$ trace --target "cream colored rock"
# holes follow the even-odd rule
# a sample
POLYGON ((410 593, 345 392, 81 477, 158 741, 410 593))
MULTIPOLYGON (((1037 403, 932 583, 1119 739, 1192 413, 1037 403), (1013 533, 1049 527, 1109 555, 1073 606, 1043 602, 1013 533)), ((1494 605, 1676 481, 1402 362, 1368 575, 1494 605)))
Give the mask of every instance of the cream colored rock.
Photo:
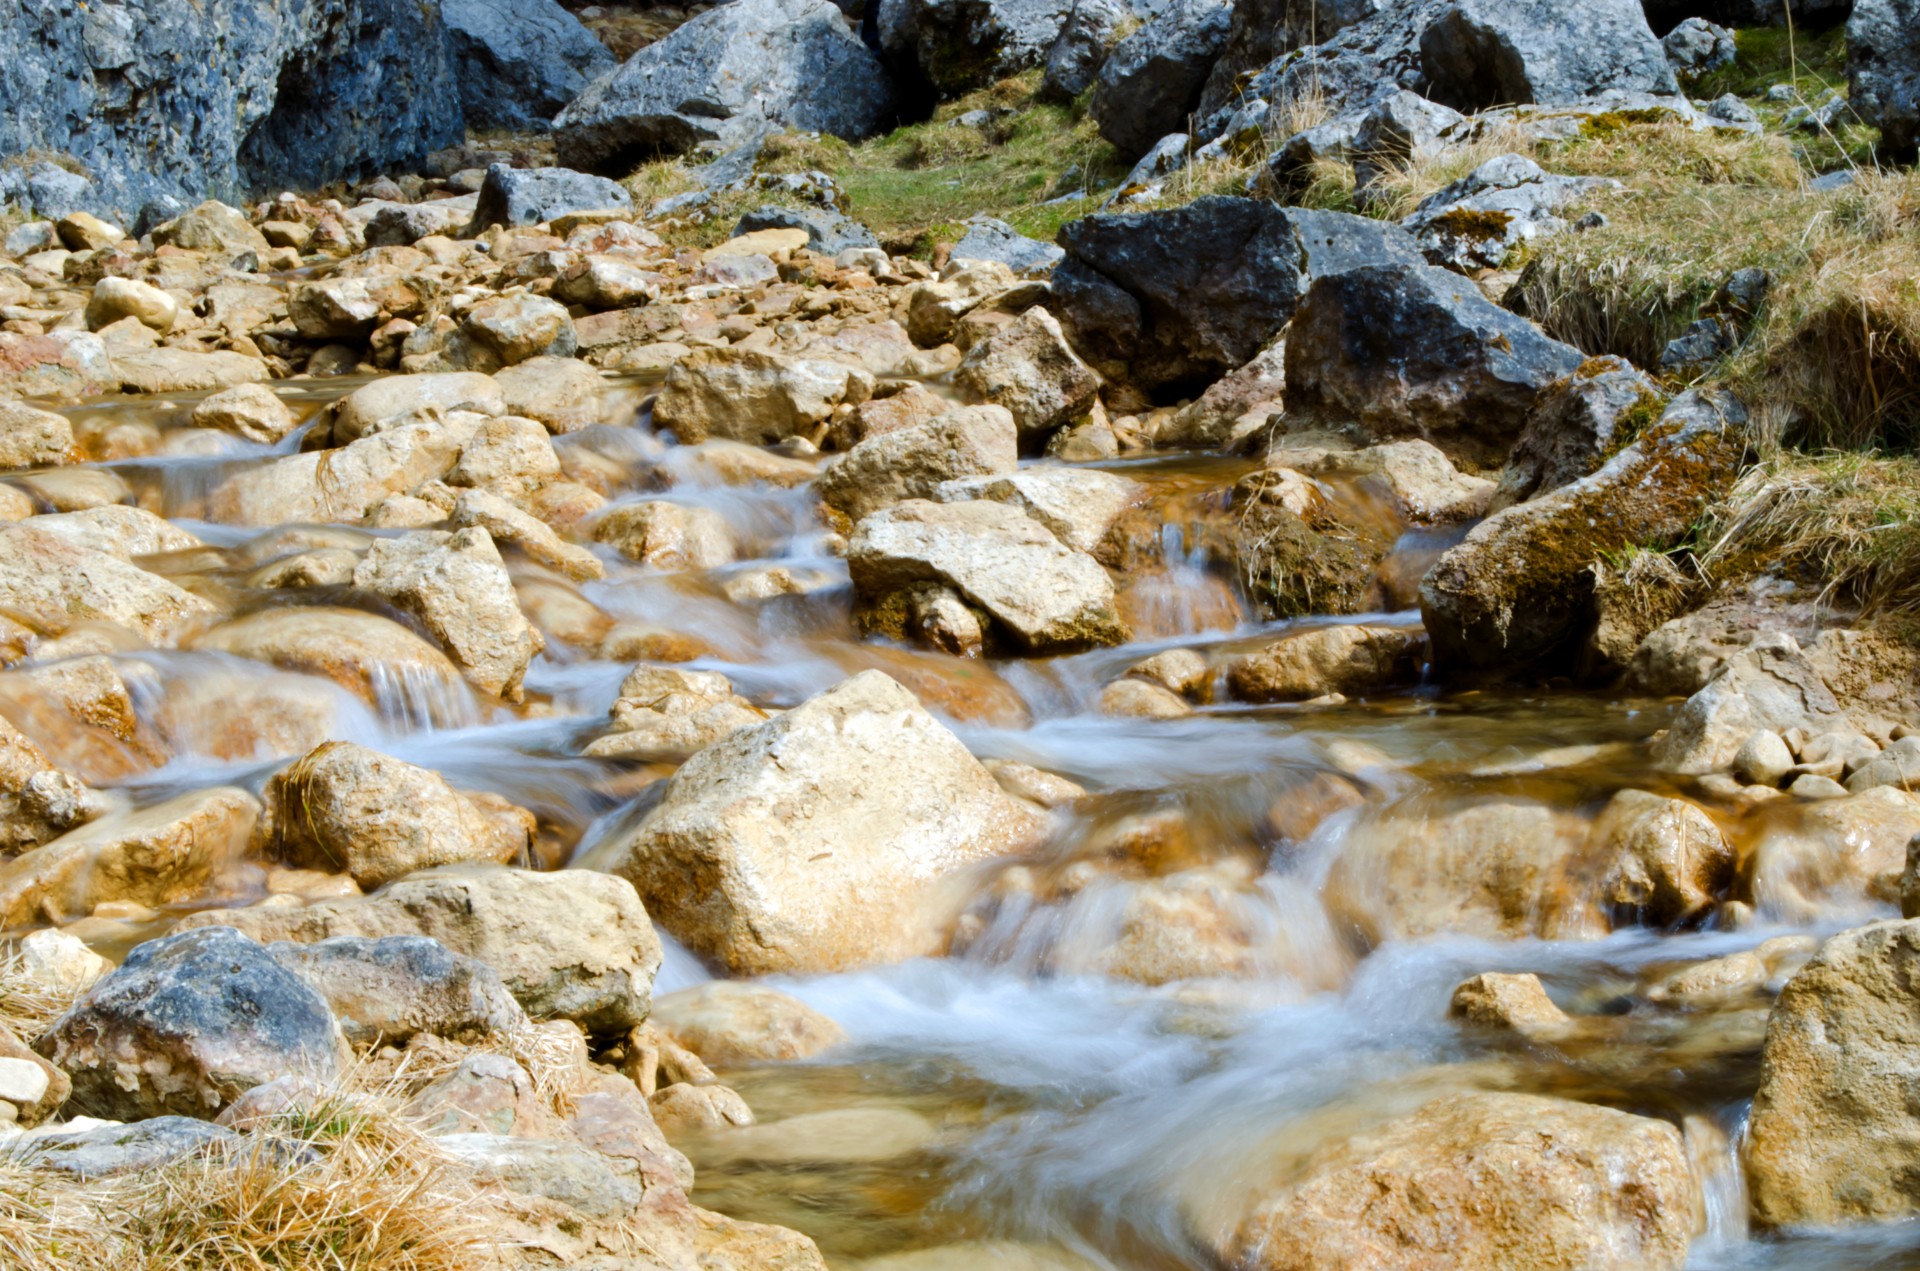
POLYGON ((267 791, 274 853, 294 866, 347 871, 362 888, 376 888, 425 868, 469 862, 512 863, 526 859, 535 826, 532 815, 495 796, 474 796, 455 791, 439 774, 347 742, 328 742, 273 778, 267 791))
POLYGON ((488 489, 511 497, 524 495, 560 475, 561 465, 545 426, 534 420, 513 416, 505 416, 482 422, 464 444, 458 460, 445 479, 452 486, 488 489))
POLYGON ((1317 626, 1284 636, 1254 652, 1235 659, 1227 669, 1228 688, 1237 700, 1256 702, 1304 700, 1330 693, 1364 694, 1416 679, 1425 650, 1425 634, 1416 628, 1357 625, 1317 626))
POLYGON ((1065 546, 1077 551, 1093 553, 1121 513, 1141 499, 1145 492, 1136 481, 1094 469, 1044 463, 1001 475, 948 481, 930 496, 941 502, 988 500, 1011 505, 1050 529, 1065 546))
POLYGON ((179 317, 179 305, 175 298, 162 289, 136 279, 108 276, 95 283, 85 312, 88 329, 97 331, 130 316, 156 333, 164 335, 172 330, 179 317))
POLYGON ((593 368, 576 358, 536 357, 501 370, 495 377, 507 414, 535 419, 555 435, 573 432, 597 423, 611 422, 605 402, 607 384, 593 368))
POLYGON ((1755 843, 1746 867, 1753 904, 1768 918, 1795 924, 1873 917, 1897 900, 1909 842, 1920 833, 1920 796, 1885 786, 1854 795, 1836 797, 1775 813, 1755 843))
POLYGON ((1204 698, 1211 687, 1213 672, 1206 658, 1197 651, 1189 649, 1170 649, 1143 660, 1129 668, 1127 674, 1132 677, 1148 680, 1161 685, 1191 700, 1204 698))
POLYGON ((1450 1000, 1449 1015, 1468 1024, 1530 1038, 1550 1038, 1565 1031, 1572 1022, 1571 1017, 1549 998, 1536 974, 1482 973, 1457 986, 1450 1000))
POLYGON ((1008 408, 1023 438, 1039 438, 1087 411, 1093 403, 1101 382, 1099 376, 1072 351, 1056 318, 1044 308, 1036 306, 968 350, 954 377, 954 384, 973 398, 1008 408))
POLYGON ((875 511, 910 498, 927 499, 952 479, 1014 473, 1018 466, 1018 437, 1012 416, 1002 407, 992 405, 948 411, 928 420, 871 437, 859 443, 821 474, 818 487, 821 499, 856 521, 875 511))
POLYGON ((131 488, 121 476, 107 468, 71 466, 54 468, 20 475, 15 478, 16 484, 55 512, 79 511, 133 501, 131 488))
POLYGON ((1734 850, 1709 816, 1694 804, 1635 789, 1617 793, 1594 824, 1591 849, 1601 869, 1600 897, 1606 904, 1639 912, 1653 925, 1673 925, 1702 914, 1731 888, 1737 859, 1734 850))
POLYGON ((74 512, 47 514, 31 518, 28 528, 52 535, 76 547, 102 552, 123 559, 191 549, 204 545, 198 537, 141 508, 119 505, 111 505, 74 512))
POLYGON ((255 527, 295 523, 359 522, 390 496, 410 493, 426 482, 446 475, 458 460, 462 446, 483 421, 478 415, 460 414, 445 423, 428 422, 400 425, 362 438, 338 449, 297 454, 239 471, 209 495, 207 518, 218 523, 255 527))
POLYGON ((1590 1105, 1523 1094, 1474 1093, 1435 1100, 1410 1116, 1313 1151, 1249 1213, 1221 1250, 1229 1264, 1250 1271, 1398 1271, 1408 1268, 1472 1268, 1489 1271, 1679 1271, 1701 1219, 1701 1203, 1679 1132, 1665 1122, 1590 1105))
POLYGON ((61 537, 35 529, 29 522, 0 526, 0 610, 49 634, 58 634, 83 621, 102 621, 117 624, 151 644, 163 644, 189 622, 212 616, 215 608, 208 602, 109 553, 74 544, 61 537))
POLYGON ((670 779, 658 806, 620 843, 615 871, 632 881, 664 924, 691 947, 738 973, 839 970, 894 961, 938 950, 944 917, 958 909, 949 885, 972 864, 1030 847, 1042 825, 1040 814, 1005 794, 987 771, 901 687, 880 672, 867 671, 760 726, 738 732, 694 756, 670 779))
POLYGON ((650 762, 683 762, 693 754, 743 728, 757 726, 768 716, 735 693, 725 677, 713 672, 689 672, 673 666, 642 666, 629 673, 611 710, 611 731, 588 745, 583 752, 591 757, 630 758, 650 762))
POLYGON ((112 900, 154 907, 197 899, 205 895, 224 869, 242 856, 254 827, 261 805, 247 792, 224 786, 184 794, 145 809, 102 817, 0 866, 0 928, 69 920, 112 900))
POLYGON ((655 403, 653 417, 657 426, 671 430, 682 443, 695 444, 712 436, 767 445, 790 436, 811 436, 830 418, 836 405, 862 402, 872 395, 872 375, 837 362, 797 359, 753 349, 699 349, 673 366, 655 403))
POLYGON ((380 280, 363 277, 342 277, 337 276, 300 283, 291 288, 288 297, 288 315, 301 337, 310 340, 363 342, 379 322, 383 309, 380 280))
POLYGON ((264 236, 250 224, 243 213, 218 201, 209 200, 152 230, 155 245, 170 245, 186 251, 207 252, 232 257, 251 252, 258 256, 267 253, 269 246, 264 236))
POLYGON ((370 703, 388 707, 400 714, 453 715, 467 699, 466 683, 444 653, 393 620, 360 610, 307 606, 262 610, 212 628, 194 639, 190 647, 249 658, 287 669, 325 677, 370 703))
POLYGON ((716 568, 735 559, 734 535, 724 517, 710 508, 655 499, 616 506, 594 522, 593 538, 611 546, 630 559, 662 570, 698 570, 716 568))
POLYGON ((49 928, 31 933, 20 940, 17 947, 23 971, 35 981, 64 994, 79 994, 111 970, 113 963, 88 948, 85 942, 67 933, 49 928))
POLYGON ((1795 766, 1794 756, 1778 732, 1762 729, 1754 732, 1742 743, 1732 760, 1733 775, 1744 784, 1777 787, 1795 766))
POLYGON ((1110 683, 1104 687, 1098 700, 1098 709, 1104 714, 1121 717, 1144 718, 1180 718, 1192 714, 1193 706, 1178 693, 1157 682, 1133 677, 1126 677, 1110 683))
POLYGON ((996 262, 970 261, 949 271, 940 280, 917 283, 907 290, 908 330, 912 341, 923 348, 932 348, 950 341, 960 319, 989 298, 1014 288, 1020 281, 1007 266, 996 262))
POLYGON ((59 218, 53 226, 56 235, 63 246, 74 252, 94 251, 124 242, 128 236, 125 231, 84 211, 78 211, 59 218))
POLYGON ((112 376, 123 392, 153 395, 170 393, 213 392, 248 383, 265 383, 272 377, 268 366, 258 358, 228 350, 204 351, 170 347, 115 352, 111 360, 112 376))
POLYGON ((43 752, 4 718, 0 716, 0 850, 10 852, 33 847, 51 840, 100 814, 103 801, 79 779, 54 767, 43 752))
POLYGON ((1293 469, 1311 477, 1345 481, 1383 501, 1405 522, 1422 525, 1453 524, 1485 516, 1497 483, 1460 473, 1441 450, 1428 441, 1413 439, 1350 451, 1328 450, 1317 451, 1279 450, 1269 456, 1269 464, 1293 469))
POLYGON ((635 1027, 647 1018, 652 981, 662 958, 662 948, 638 896, 626 880, 587 869, 545 873, 495 867, 457 866, 425 871, 389 885, 366 899, 321 902, 303 907, 261 905, 245 909, 204 911, 182 920, 180 928, 227 924, 264 943, 282 940, 310 943, 338 936, 424 935, 494 968, 522 1006, 536 1018, 570 1018, 594 1033, 616 1033, 635 1027))
POLYGON ((449 520, 455 529, 478 528, 489 534, 496 544, 505 543, 518 548, 534 561, 557 570, 576 581, 590 581, 604 576, 604 565, 589 551, 566 541, 549 525, 495 493, 483 490, 466 490, 459 495, 449 520))
POLYGON ((1920 1136, 1920 1114, 1910 1094, 1920 1076, 1920 1014, 1915 1008, 1920 956, 1920 921, 1881 922, 1836 935, 1786 984, 1769 1017, 1759 1084, 1748 1123, 1745 1162, 1755 1218, 1767 1226, 1897 1220, 1920 1211, 1920 1183, 1911 1166, 1920 1136))
POLYGON ((1781 732, 1798 727, 1810 734, 1853 730, 1838 701, 1791 636, 1778 631, 1757 639, 1746 649, 1728 658, 1704 687, 1692 695, 1653 749, 1655 761, 1673 772, 1698 774, 1729 768, 1744 743, 1759 729, 1781 732))
POLYGON ((191 412, 190 421, 195 427, 215 429, 263 444, 275 444, 293 431, 298 423, 291 409, 270 389, 263 385, 249 384, 227 389, 203 399, 191 412))
POLYGON ((472 684, 487 693, 517 701, 527 664, 545 643, 521 613, 510 577, 492 539, 485 529, 470 528, 448 533, 421 531, 375 541, 354 571, 354 584, 380 595, 420 620, 472 684))
POLYGON ((221 762, 262 761, 304 754, 337 733, 344 694, 330 681, 302 674, 235 674, 212 672, 205 675, 169 680, 154 715, 154 724, 172 751, 183 756, 201 756, 221 762))
POLYGON ((493 377, 477 372, 385 376, 357 389, 339 402, 334 412, 332 427, 335 443, 343 445, 367 436, 412 424, 432 422, 456 411, 495 417, 509 412, 503 388, 493 377))
POLYGON ((723 1068, 812 1058, 847 1040, 838 1023, 787 994, 756 984, 733 981, 711 981, 700 986, 663 996, 654 1002, 654 1020, 710 1065, 723 1068))
POLYGON ((0 400, 0 472, 55 466, 76 461, 80 456, 76 448, 70 423, 65 416, 19 402, 0 400))
POLYGON ((1046 527, 1007 505, 986 501, 946 504, 911 499, 861 520, 848 547, 848 562, 858 599, 870 611, 866 620, 873 629, 886 630, 889 599, 918 585, 933 584, 949 588, 988 615, 1020 647, 1029 652, 1045 652, 1116 643, 1125 638, 1125 628, 1114 607, 1114 586, 1106 571, 1089 556, 1067 549, 1046 527))

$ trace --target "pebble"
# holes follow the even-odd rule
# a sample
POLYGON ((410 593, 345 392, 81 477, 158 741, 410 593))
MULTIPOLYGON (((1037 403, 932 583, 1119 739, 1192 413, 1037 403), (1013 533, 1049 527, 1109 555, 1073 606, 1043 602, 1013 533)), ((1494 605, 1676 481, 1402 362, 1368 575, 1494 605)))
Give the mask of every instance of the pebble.
POLYGON ((45 1069, 38 1064, 26 1059, 0 1058, 0 1102, 18 1107, 30 1106, 38 1102, 45 1094, 49 1085, 49 1078, 45 1069))

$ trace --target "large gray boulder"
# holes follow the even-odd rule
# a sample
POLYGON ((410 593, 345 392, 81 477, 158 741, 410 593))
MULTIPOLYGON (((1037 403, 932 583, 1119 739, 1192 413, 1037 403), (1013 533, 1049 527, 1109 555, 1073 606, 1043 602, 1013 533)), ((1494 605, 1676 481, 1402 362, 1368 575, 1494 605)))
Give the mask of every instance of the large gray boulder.
POLYGON ((1365 265, 1417 264, 1421 258, 1411 239, 1398 228, 1352 215, 1281 207, 1259 200, 1210 196, 1182 208, 1156 212, 1095 216, 1067 224, 1059 235, 1068 256, 1055 271, 1052 305, 1078 352, 1097 367, 1150 390, 1185 396, 1249 361, 1289 321, 1315 278, 1365 265))
POLYGON ((486 171, 468 232, 475 234, 493 225, 518 226, 542 223, 570 213, 592 211, 631 211, 633 201, 625 188, 613 180, 561 167, 517 169, 503 163, 493 163, 486 171))
POLYGON ((848 26, 840 10, 828 0, 735 0, 685 23, 670 36, 639 51, 622 66, 592 82, 553 122, 558 156, 563 164, 591 169, 624 169, 634 158, 687 151, 703 143, 738 144, 773 126, 859 138, 879 129, 895 112, 895 92, 879 60, 848 26))
POLYGON ((1317 278, 1300 303, 1289 332, 1286 359, 1288 417, 1350 430, 1369 441, 1419 436, 1489 466, 1504 458, 1545 389, 1585 361, 1582 352, 1545 336, 1535 325, 1489 302, 1471 281, 1430 265, 1373 265, 1317 278))
POLYGON ((1139 156, 1162 137, 1187 130, 1189 114, 1197 107, 1203 86, 1228 37, 1233 10, 1229 0, 1181 0, 1121 41, 1112 51, 1099 72, 1090 108, 1102 136, 1126 156, 1139 156))
POLYGON ((441 0, 441 8, 458 66, 462 108, 470 127, 543 131, 551 117, 577 97, 590 80, 615 68, 618 59, 556 0, 441 0))
POLYGON ((870 43, 878 48, 899 77, 942 98, 957 96, 1040 64, 1059 37, 1074 6, 1073 0, 871 0, 867 16, 870 43))
POLYGON ((1865 121, 1881 128, 1883 157, 1896 161, 1912 161, 1920 150, 1920 0, 1857 0, 1846 30, 1851 108, 1865 121))
POLYGON ((428 152, 456 143, 463 137, 459 87, 440 7, 409 0, 204 0, 196 4, 47 4, 34 0, 0 1, 0 155, 39 151, 70 156, 85 169, 91 192, 62 188, 60 198, 130 220, 150 203, 194 204, 210 196, 238 203, 251 193, 364 177, 385 169, 418 166, 428 152))
POLYGON ((1453 0, 1422 35, 1420 46, 1426 81, 1424 96, 1466 112, 1503 104, 1570 102, 1608 90, 1675 93, 1679 87, 1664 49, 1647 24, 1640 0, 1453 0))
POLYGON ((1246 77, 1291 52, 1329 40, 1348 27, 1374 16, 1385 6, 1382 0, 1235 0, 1229 35, 1208 79, 1203 95, 1204 109, 1211 112, 1236 101, 1246 77))
POLYGON ((1516 249, 1564 231, 1568 226, 1559 214, 1571 205, 1617 183, 1606 178, 1549 174, 1532 160, 1516 153, 1497 156, 1422 201, 1401 224, 1415 236, 1431 263, 1466 274, 1501 267, 1516 249))
POLYGON ((36 1043, 36 1049, 73 1079, 69 1111, 123 1121, 171 1114, 211 1120, 239 1094, 287 1074, 325 1080, 337 1075, 346 1046, 325 999, 257 944, 229 927, 209 927, 140 944, 36 1043))
POLYGON ((1044 62, 1043 92, 1056 99, 1071 100, 1092 86, 1110 52, 1123 37, 1131 12, 1121 0, 1077 0, 1058 35, 1047 51, 1044 62))

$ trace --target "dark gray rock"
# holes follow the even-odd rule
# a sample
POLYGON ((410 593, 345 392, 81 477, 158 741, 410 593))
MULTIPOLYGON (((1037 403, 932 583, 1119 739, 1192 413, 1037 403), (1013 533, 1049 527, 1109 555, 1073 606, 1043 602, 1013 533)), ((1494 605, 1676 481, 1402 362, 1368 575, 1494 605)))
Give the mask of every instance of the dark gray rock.
POLYGON ((437 941, 423 936, 391 936, 378 939, 344 936, 309 944, 278 942, 265 947, 270 956, 324 997, 350 1042, 364 1047, 381 1041, 401 1045, 418 1033, 429 1033, 455 1041, 476 1042, 493 1033, 509 1033, 526 1024, 526 1016, 492 967, 451 951, 437 941))
POLYGON ((441 0, 441 7, 458 67, 462 107, 469 127, 540 131, 596 77, 615 69, 617 59, 576 18, 554 0, 441 0))
POLYGON ((1375 104, 1361 119, 1350 141, 1357 194, 1363 194, 1387 169, 1443 148, 1442 134, 1465 119, 1460 113, 1407 90, 1398 90, 1375 104))
POLYGON ((1427 81, 1426 97, 1468 112, 1499 104, 1570 102, 1607 90, 1677 93, 1677 81, 1661 44, 1654 38, 1638 0, 1452 0, 1421 36, 1421 53, 1427 81))
POLYGON ((953 249, 952 258, 995 261, 1006 265, 1017 273, 1030 274, 1049 272, 1066 255, 1060 247, 1021 235, 1004 221, 984 216, 973 218, 966 223, 966 232, 953 249))
POLYGON ((1662 44, 1677 76, 1697 76, 1733 63, 1737 54, 1733 33, 1725 28, 1703 18, 1691 17, 1680 23, 1662 39, 1662 44))
POLYGON ((1115 47, 1099 71, 1090 108, 1101 135, 1126 157, 1138 157, 1162 137, 1185 130, 1214 63, 1226 43, 1232 16, 1231 0, 1183 0, 1139 28, 1115 47))
POLYGON ((1578 350, 1547 337, 1531 323, 1489 302, 1474 284, 1456 274, 1423 264, 1369 265, 1319 277, 1305 293, 1288 334, 1286 369, 1288 419, 1347 429, 1366 441, 1421 437, 1443 447, 1451 455, 1489 466, 1504 459, 1546 389, 1586 360, 1578 350))
POLYGON ((1607 457, 1622 447, 1635 429, 1651 423, 1665 402, 1654 382, 1624 359, 1610 356, 1593 359, 1547 388, 1533 410, 1500 476, 1489 510, 1495 512, 1570 484, 1598 470, 1607 457))
POLYGON ((1416 265, 1421 259, 1411 239, 1395 226, 1339 213, 1284 208, 1259 200, 1211 196, 1174 210, 1089 217, 1064 226, 1059 238, 1068 255, 1054 273, 1052 306, 1083 358, 1150 391, 1187 396, 1252 358, 1290 319, 1314 278, 1364 265, 1397 262, 1416 265))
MULTIPOLYGON (((1261 8, 1243 0, 1235 20, 1235 32, 1203 91, 1199 112, 1202 123, 1199 135, 1208 135, 1246 98, 1255 97, 1279 104, 1309 96, 1322 104, 1329 117, 1356 116, 1400 88, 1421 93, 1426 85, 1419 44, 1422 33, 1447 0, 1402 0, 1388 5, 1365 0, 1338 6, 1350 21, 1317 27, 1319 43, 1277 40, 1266 60, 1245 60, 1242 50, 1268 47, 1259 40, 1237 41, 1245 16, 1261 8)), ((1294 13, 1314 17, 1311 0, 1267 0, 1268 6, 1291 5, 1294 13)))
POLYGON ((68 1073, 74 1083, 68 1111, 119 1120, 135 1120, 167 1114, 212 1119, 242 1091, 287 1074, 328 1080, 338 1072, 344 1045, 326 1001, 254 942, 228 927, 209 927, 143 943, 35 1043, 36 1050, 68 1073))
POLYGON ((1092 86, 1131 15, 1128 7, 1119 0, 1077 0, 1062 29, 1046 53, 1043 92, 1056 99, 1072 100, 1092 86))
POLYGON ((1738 346, 1738 333, 1731 323, 1718 317, 1704 317, 1693 322, 1678 336, 1668 342, 1660 355, 1660 366, 1663 371, 1681 372, 1701 369, 1714 363, 1738 346))
POLYGON ((379 208, 367 222, 363 235, 367 246, 409 246, 423 238, 434 235, 459 236, 471 221, 476 203, 476 198, 463 196, 453 199, 435 200, 418 204, 391 204, 379 208))
POLYGON ((493 225, 519 226, 541 223, 569 213, 612 210, 632 211, 631 197, 623 186, 609 179, 565 168, 516 169, 502 163, 489 166, 475 207, 469 233, 476 233, 493 225))
POLYGON ((1415 236, 1430 263, 1465 273, 1500 267, 1517 247, 1562 233, 1568 226, 1559 214, 1563 208, 1619 183, 1608 179, 1548 174, 1532 160, 1514 153, 1495 157, 1422 201, 1400 224, 1415 236))
POLYGON ((1235 0, 1229 36, 1203 90, 1201 108, 1204 114, 1232 108, 1242 97, 1246 78, 1291 52, 1328 41, 1348 27, 1372 17, 1388 6, 1381 0, 1235 0))
POLYGON ((178 1116, 157 1116, 134 1124, 106 1126, 79 1132, 35 1136, 10 1150, 15 1159, 25 1165, 82 1180, 89 1180, 147 1171, 190 1156, 240 1141, 233 1131, 204 1120, 178 1116))
POLYGON ((1062 32, 1074 5, 1072 0, 870 0, 869 37, 902 82, 918 81, 934 98, 958 96, 1040 64, 1062 32))
POLYGON ((764 206, 744 213, 733 230, 735 236, 764 229, 801 229, 809 234, 809 249, 822 255, 837 256, 846 249, 879 247, 878 241, 865 226, 842 213, 830 208, 800 208, 784 206, 764 206))
POLYGON ((1541 497, 1508 508, 1487 518, 1437 561, 1420 586, 1420 603, 1436 666, 1512 670, 1572 659, 1595 619, 1592 565, 1604 555, 1632 546, 1661 548, 1686 536, 1703 509, 1737 473, 1747 452, 1746 412, 1730 396, 1687 393, 1669 405, 1658 422, 1592 474, 1541 497))
POLYGON ((438 7, 411 0, 202 0, 198 3, 65 4, 31 0, 0 1, 0 155, 41 151, 69 155, 85 168, 94 188, 86 204, 126 224, 148 201, 170 195, 189 205, 211 196, 238 203, 250 194, 368 176, 381 169, 416 165, 430 152, 460 140, 462 120, 453 62, 438 7))
POLYGON ((1756 133, 1763 130, 1763 125, 1757 112, 1741 98, 1732 94, 1725 94, 1700 108, 1712 127, 1756 133))
POLYGON ((593 82, 553 121, 558 156, 564 164, 595 170, 623 170, 637 158, 687 151, 706 142, 736 147, 770 126, 825 132, 853 140, 868 135, 887 123, 897 110, 893 87, 875 54, 850 30, 841 11, 827 0, 735 0, 696 17, 593 82))

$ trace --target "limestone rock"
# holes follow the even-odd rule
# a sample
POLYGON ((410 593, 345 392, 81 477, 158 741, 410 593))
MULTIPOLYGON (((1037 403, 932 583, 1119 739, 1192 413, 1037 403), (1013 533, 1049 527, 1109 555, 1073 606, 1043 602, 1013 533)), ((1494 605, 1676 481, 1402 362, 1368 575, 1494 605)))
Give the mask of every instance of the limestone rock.
POLYGON ((1002 406, 990 405, 948 411, 927 420, 866 438, 821 474, 818 486, 821 499, 856 522, 871 513, 904 500, 932 498, 942 483, 953 479, 1013 473, 1018 467, 1018 433, 1013 416, 1002 406))
POLYGON ((370 704, 382 706, 401 714, 453 714, 467 691, 458 671, 441 651, 395 621, 360 610, 312 606, 261 610, 215 627, 196 637, 191 647, 267 662, 282 669, 324 676, 370 704))
POLYGON ((333 412, 332 433, 336 445, 346 445, 368 435, 389 431, 406 425, 431 422, 457 410, 495 417, 507 413, 508 407, 501 384, 488 375, 475 372, 452 372, 383 377, 360 387, 340 400, 333 412))
POLYGON ((617 506, 596 521, 592 530, 596 540, 610 545, 630 559, 663 570, 704 570, 728 564, 735 558, 734 536, 726 520, 712 508, 657 499, 617 506))
POLYGON ((617 181, 561 167, 523 169, 496 162, 488 166, 468 233, 475 234, 495 225, 515 227, 553 221, 570 213, 601 211, 631 212, 633 199, 617 181))
POLYGON ((1848 919, 1861 920, 1887 912, 1889 904, 1898 900, 1910 842, 1920 831, 1920 794, 1882 786, 1859 794, 1835 796, 1782 814, 1782 820, 1768 825, 1752 848, 1746 867, 1753 904, 1766 917, 1799 924, 1848 919))
POLYGON ((180 626, 213 613, 212 604, 111 554, 77 545, 24 524, 0 527, 0 609, 48 634, 58 634, 89 619, 115 623, 151 644, 163 644, 180 626))
POLYGON ((1068 344, 1055 317, 1044 309, 1033 308, 969 350, 953 380, 969 396, 1008 408, 1023 438, 1042 437, 1091 407, 1100 384, 1099 377, 1081 361, 1068 344))
POLYGON ((269 389, 261 385, 250 384, 238 386, 210 395, 195 406, 190 418, 195 427, 218 429, 258 443, 271 444, 278 442, 297 427, 297 420, 286 404, 269 389))
POLYGON ((834 1021, 784 993, 760 985, 729 981, 712 981, 698 987, 666 995, 655 1002, 654 1020, 706 1062, 723 1068, 811 1058, 845 1041, 845 1034, 834 1021))
POLYGON ((420 1032, 455 1041, 480 1042, 527 1027, 526 1016, 493 969, 472 958, 451 952, 434 940, 417 936, 390 936, 378 939, 344 936, 308 944, 281 942, 266 946, 268 955, 324 997, 350 1043, 362 1047, 382 1043, 400 1046, 420 1032))
POLYGON ((1640 912, 1655 925, 1671 925, 1699 916, 1727 891, 1733 880, 1736 854, 1712 820, 1696 805, 1642 791, 1626 790, 1614 796, 1595 823, 1593 834, 1596 856, 1604 863, 1600 897, 1610 905, 1640 912))
POLYGON ((767 444, 816 431, 842 402, 857 404, 871 396, 872 380, 866 373, 836 362, 792 358, 752 349, 698 350, 673 366, 654 405, 655 424, 673 431, 683 444, 695 444, 712 437, 767 444))
POLYGON ((1076 551, 1093 553, 1121 513, 1142 499, 1145 492, 1139 484, 1125 477, 1095 469, 1042 463, 999 475, 959 478, 941 483, 931 494, 939 502, 997 501, 1015 508, 1052 531, 1062 544, 1076 551))
POLYGON ((1416 630, 1374 626, 1322 626, 1287 635, 1229 664, 1228 685, 1236 700, 1258 702, 1301 700, 1331 693, 1362 694, 1379 690, 1417 675, 1425 646, 1424 634, 1416 630))
POLYGON ((72 462, 79 458, 69 421, 65 416, 18 402, 0 400, 0 471, 56 466, 72 462))
POLYGON ((517 603, 511 580, 489 533, 479 527, 445 533, 422 531, 375 541, 354 571, 353 584, 383 596, 418 619, 435 636, 469 681, 486 693, 519 701, 520 683, 530 659, 542 647, 542 638, 529 626, 517 603))
POLYGON ((1730 766, 1746 741, 1757 730, 1784 731, 1797 727, 1816 734, 1835 729, 1851 732, 1851 725, 1831 691, 1790 635, 1783 632, 1757 639, 1748 649, 1728 659, 1709 682, 1689 699, 1654 749, 1656 760, 1672 771, 1695 773, 1713 772, 1730 766))

